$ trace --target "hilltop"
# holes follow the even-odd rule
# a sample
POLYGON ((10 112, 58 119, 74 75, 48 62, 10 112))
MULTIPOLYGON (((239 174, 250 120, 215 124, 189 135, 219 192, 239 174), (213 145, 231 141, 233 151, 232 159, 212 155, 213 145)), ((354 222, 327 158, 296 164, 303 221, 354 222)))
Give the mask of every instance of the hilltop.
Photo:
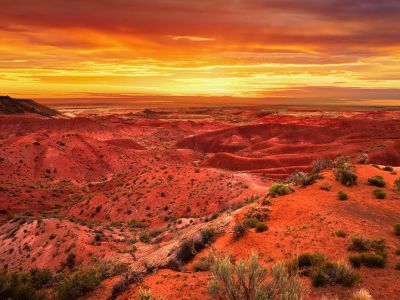
POLYGON ((55 110, 40 104, 32 100, 26 99, 15 99, 8 96, 0 96, 0 114, 16 114, 29 113, 38 114, 44 116, 51 117, 60 115, 60 113, 55 110))

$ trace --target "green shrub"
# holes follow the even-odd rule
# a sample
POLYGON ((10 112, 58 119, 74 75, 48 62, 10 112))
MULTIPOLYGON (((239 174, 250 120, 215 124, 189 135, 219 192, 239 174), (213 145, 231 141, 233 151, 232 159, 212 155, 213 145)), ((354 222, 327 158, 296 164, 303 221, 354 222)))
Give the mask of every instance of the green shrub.
POLYGON ((143 229, 140 234, 139 236, 139 240, 144 243, 149 243, 151 239, 151 237, 147 231, 148 230, 143 229))
POLYGON ((364 265, 371 268, 384 268, 386 264, 386 258, 376 253, 372 252, 368 252, 361 255, 361 260, 364 265))
POLYGON ((385 199, 387 195, 386 192, 380 189, 375 190, 373 192, 374 196, 378 199, 385 199))
POLYGON ((31 269, 29 272, 24 271, 14 272, 7 272, 6 270, 0 273, 0 299, 42 300, 46 299, 44 292, 40 291, 40 289, 44 288, 50 283, 52 279, 52 273, 48 270, 31 269))
POLYGON ((347 186, 351 186, 356 184, 357 182, 358 177, 355 173, 355 170, 351 163, 350 158, 346 156, 341 156, 337 158, 336 158, 333 163, 334 166, 334 170, 333 170, 336 180, 343 184, 347 186))
POLYGON ((263 232, 267 230, 268 228, 268 226, 263 222, 258 222, 255 227, 257 233, 258 232, 263 232))
POLYGON ((301 299, 301 293, 300 284, 297 277, 290 275, 285 265, 281 263, 276 264, 272 269, 272 280, 268 283, 266 278, 267 274, 267 269, 259 264, 258 257, 256 254, 252 254, 247 261, 240 260, 234 266, 229 257, 222 259, 216 258, 211 269, 211 278, 208 284, 208 291, 210 296, 216 299, 227 299, 231 300, 244 299, 271 299, 273 294, 277 299, 288 300, 297 300, 301 299))
POLYGON ((398 180, 397 178, 394 182, 394 188, 395 192, 400 192, 400 177, 398 180))
POLYGON ((339 191, 338 194, 338 196, 339 200, 343 201, 348 199, 348 195, 344 192, 343 191, 339 191))
POLYGON ((101 282, 102 278, 101 273, 98 268, 94 267, 89 267, 91 268, 80 269, 76 271, 71 274, 62 274, 57 283, 55 287, 56 299, 61 300, 65 300, 76 299, 94 290, 101 282))
POLYGON ((72 269, 75 265, 75 258, 76 258, 75 254, 70 252, 67 256, 66 261, 66 266, 70 269, 72 269))
POLYGON ((216 232, 214 228, 209 227, 209 228, 202 229, 200 233, 201 235, 202 243, 205 245, 210 244, 215 240, 216 232))
POLYGON ((255 228, 257 223, 260 221, 255 217, 248 217, 244 219, 243 223, 246 227, 251 228, 255 228))
POLYGON ((384 240, 373 240, 365 239, 361 237, 354 237, 351 239, 351 243, 348 247, 348 250, 352 251, 363 252, 374 251, 378 253, 384 253, 386 249, 386 245, 384 240))
POLYGON ((194 264, 194 271, 196 272, 200 272, 209 271, 212 263, 211 259, 208 257, 201 257, 199 261, 194 264))
POLYGON ((393 172, 393 170, 394 170, 392 166, 385 166, 383 169, 384 171, 393 172))
POLYGON ((367 153, 362 153, 358 156, 357 161, 357 163, 362 164, 368 164, 369 162, 369 157, 367 153))
POLYGON ((386 184, 383 177, 378 175, 368 178, 368 183, 371 185, 378 187, 385 187, 386 184))
POLYGON ((289 178, 288 180, 293 183, 300 186, 304 187, 313 184, 317 179, 321 179, 323 177, 318 173, 316 173, 308 174, 304 172, 300 171, 295 171, 289 178))
POLYGON ((348 287, 354 286, 352 285, 359 280, 359 276, 353 270, 353 269, 343 262, 336 262, 334 263, 326 263, 313 272, 312 277, 312 282, 315 287, 318 287, 328 285, 333 285, 337 284, 348 287))
POLYGON ((305 267, 312 267, 310 266, 316 267, 320 266, 326 262, 326 258, 324 254, 319 252, 316 252, 312 254, 311 254, 307 252, 301 254, 296 258, 287 264, 287 266, 290 272, 292 272, 298 269, 301 269, 305 267))
POLYGON ((236 223, 233 228, 233 239, 236 240, 237 240, 245 235, 247 231, 247 227, 242 223, 236 223))
POLYGON ((394 231, 395 235, 400 236, 400 222, 399 224, 395 224, 394 227, 394 231))
POLYGON ((337 237, 343 237, 343 238, 347 236, 347 233, 343 230, 339 230, 335 233, 337 237))
POLYGON ((360 267, 362 263, 362 259, 361 255, 353 255, 355 256, 351 256, 350 255, 349 260, 351 264, 354 268, 358 268, 360 267))
POLYGON ((274 183, 269 189, 269 194, 274 198, 282 195, 286 195, 292 192, 293 190, 288 184, 278 183, 274 183))

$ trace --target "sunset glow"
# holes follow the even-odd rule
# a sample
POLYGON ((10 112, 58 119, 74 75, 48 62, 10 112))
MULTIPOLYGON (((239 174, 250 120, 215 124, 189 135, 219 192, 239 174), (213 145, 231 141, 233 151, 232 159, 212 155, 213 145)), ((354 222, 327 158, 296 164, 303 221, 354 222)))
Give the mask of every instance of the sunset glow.
POLYGON ((393 0, 380 1, 372 0, 312 0, 308 1, 292 0, 205 0, 201 1, 159 0, 139 1, 135 0, 97 1, 23 0, 1 0, 0 5, 2 15, 0 22, 0 94, 39 99, 109 97, 162 96, 221 96, 278 100, 292 99, 332 103, 397 105, 400 99, 400 2, 393 0))

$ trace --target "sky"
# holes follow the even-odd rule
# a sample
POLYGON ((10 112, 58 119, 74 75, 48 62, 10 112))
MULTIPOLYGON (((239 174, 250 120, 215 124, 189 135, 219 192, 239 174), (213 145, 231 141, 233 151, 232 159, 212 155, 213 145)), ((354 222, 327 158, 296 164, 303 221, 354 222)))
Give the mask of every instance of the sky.
POLYGON ((63 103, 67 99, 165 99, 184 99, 188 101, 227 102, 233 99, 245 102, 256 99, 264 103, 299 103, 379 105, 400 105, 400 0, 225 0, 39 0, 0 0, 0 94, 42 100, 49 99, 63 103))

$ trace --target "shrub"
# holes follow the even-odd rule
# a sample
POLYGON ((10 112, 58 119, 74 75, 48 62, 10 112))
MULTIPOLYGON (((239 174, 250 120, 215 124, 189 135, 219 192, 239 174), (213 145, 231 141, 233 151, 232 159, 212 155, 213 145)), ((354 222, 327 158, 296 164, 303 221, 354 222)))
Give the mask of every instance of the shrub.
POLYGON ((302 269, 306 267, 316 267, 320 266, 325 263, 326 259, 325 255, 323 253, 317 252, 316 251, 313 255, 307 252, 299 255, 298 257, 291 261, 287 263, 288 270, 291 272, 295 272, 298 269, 302 269))
POLYGON ((393 172, 393 170, 394 170, 392 166, 385 166, 383 169, 384 171, 393 172))
POLYGON ((373 192, 374 196, 378 199, 385 199, 387 195, 386 192, 380 189, 375 190, 373 192))
POLYGON ((349 259, 350 262, 353 267, 358 268, 360 267, 362 263, 362 259, 361 255, 353 255, 355 256, 350 256, 349 259))
POLYGON ((374 251, 380 253, 384 253, 386 249, 386 246, 384 240, 372 240, 366 239, 359 237, 354 237, 351 239, 351 243, 348 247, 348 250, 353 251, 361 252, 374 251))
POLYGON ((396 263, 396 267, 395 265, 396 270, 400 270, 400 262, 396 263))
POLYGON ((371 268, 384 268, 386 264, 386 258, 382 256, 372 252, 368 252, 370 253, 365 253, 361 255, 361 260, 364 265, 371 268))
POLYGON ((328 159, 322 158, 321 158, 314 160, 312 163, 312 171, 313 173, 317 173, 322 171, 324 170, 332 167, 332 161, 328 159))
POLYGON ((163 300, 164 298, 160 296, 152 296, 152 292, 151 289, 147 289, 140 288, 138 292, 138 300, 163 300))
POLYGON ((373 298, 369 292, 369 291, 365 289, 361 289, 353 293, 351 300, 373 300, 373 298))
POLYGON ((102 278, 98 268, 94 267, 89 267, 91 268, 80 269, 69 275, 65 274, 61 275, 61 277, 58 281, 55 288, 56 298, 60 300, 65 300, 76 299, 94 290, 101 282, 102 278))
POLYGON ((242 223, 236 223, 233 228, 233 239, 236 240, 237 240, 246 234, 247 230, 247 227, 242 223))
POLYGON ((75 265, 75 259, 76 257, 74 253, 70 253, 67 255, 66 264, 69 269, 72 269, 75 265))
POLYGON ((397 178, 394 182, 394 188, 395 192, 400 192, 400 177, 398 180, 397 178))
POLYGON ((126 277, 125 277, 113 284, 112 289, 112 294, 111 298, 114 299, 119 295, 125 291, 129 287, 129 283, 126 277))
POLYGON ((210 296, 216 299, 228 299, 232 300, 241 299, 271 299, 274 295, 277 299, 288 300, 294 300, 301 299, 300 285, 297 277, 291 276, 284 264, 280 263, 276 265, 272 268, 272 281, 266 282, 267 269, 259 264, 257 254, 252 254, 247 261, 241 260, 234 265, 228 257, 222 259, 216 258, 211 269, 211 278, 208 284, 208 291, 210 296))
POLYGON ((316 173, 308 174, 304 172, 300 171, 296 171, 288 178, 289 182, 292 182, 297 185, 304 187, 312 184, 315 183, 316 180, 321 178, 322 177, 320 174, 316 173))
POLYGON ((343 262, 337 262, 333 263, 326 263, 313 272, 312 277, 312 282, 315 287, 319 287, 321 286, 339 284, 344 286, 349 287, 353 286, 356 281, 358 281, 359 277, 353 270, 353 269, 343 262))
POLYGON ((339 191, 338 193, 338 197, 340 201, 341 200, 343 201, 348 199, 348 195, 344 192, 343 191, 339 191))
POLYGON ((321 190, 330 191, 332 189, 332 185, 328 183, 323 183, 320 187, 321 190))
POLYGON ((253 217, 248 217, 244 219, 243 223, 246 227, 251 228, 255 228, 257 223, 260 221, 257 218, 253 217))
POLYGON ((194 264, 194 271, 196 272, 200 272, 209 271, 212 263, 212 260, 208 257, 202 257, 198 262, 194 264))
POLYGON ((24 271, 14 272, 10 272, 4 271, 0 272, 0 299, 14 299, 39 300, 46 299, 44 293, 39 290, 45 287, 52 279, 52 275, 50 271, 46 270, 33 269, 28 272, 24 271))
POLYGON ((151 239, 151 237, 147 231, 148 230, 143 229, 145 230, 142 230, 139 236, 139 240, 144 243, 149 243, 151 239))
POLYGON ((347 233, 343 230, 339 230, 335 233, 337 237, 343 237, 343 238, 347 236, 347 233))
POLYGON ((394 227, 394 231, 395 235, 400 236, 400 222, 399 224, 395 224, 394 227))
POLYGON ((349 186, 355 185, 357 182, 358 177, 354 172, 354 171, 342 169, 335 169, 335 179, 344 185, 349 186))
POLYGON ((378 187, 385 187, 386 184, 382 176, 377 175, 369 178, 368 179, 368 183, 371 185, 378 187))
POLYGON ((369 162, 369 157, 367 153, 362 153, 358 156, 357 161, 357 163, 362 164, 368 164, 369 162))
POLYGON ((258 222, 255 227, 257 233, 258 232, 263 232, 267 230, 268 228, 268 226, 263 222, 258 222))
POLYGON ((351 186, 356 184, 358 178, 356 174, 355 175, 355 170, 351 163, 350 158, 346 156, 340 156, 334 160, 334 173, 336 180, 347 186, 351 186))
POLYGON ((269 193, 272 197, 276 198, 275 197, 283 195, 286 195, 292 192, 293 190, 288 184, 278 183, 274 183, 269 189, 269 193))
POLYGON ((201 235, 202 243, 206 245, 209 244, 210 244, 215 240, 216 232, 214 228, 209 227, 209 228, 202 229, 200 233, 201 235))
POLYGON ((396 249, 395 252, 396 255, 400 256, 400 249, 396 249))

